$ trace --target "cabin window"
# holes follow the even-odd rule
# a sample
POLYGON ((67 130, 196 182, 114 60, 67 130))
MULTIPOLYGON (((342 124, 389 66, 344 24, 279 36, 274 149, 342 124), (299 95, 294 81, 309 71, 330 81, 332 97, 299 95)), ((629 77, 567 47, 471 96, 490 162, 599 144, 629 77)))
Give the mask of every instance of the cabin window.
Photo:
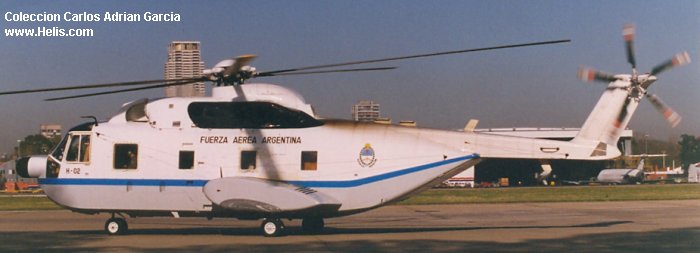
POLYGON ((257 152, 258 151, 241 151, 240 162, 241 166, 241 170, 253 170, 256 168, 257 152))
POLYGON ((114 169, 136 169, 138 164, 138 144, 114 144, 114 169))
POLYGON ((301 156, 301 170, 308 171, 313 171, 317 170, 317 151, 302 151, 301 156))
POLYGON ((70 142, 66 156, 66 161, 71 162, 76 162, 85 163, 89 162, 90 156, 90 136, 88 135, 70 134, 70 142))
POLYGON ((279 128, 302 128, 319 126, 323 123, 301 111, 291 109, 274 103, 266 102, 193 102, 188 107, 188 114, 195 125, 200 128, 212 128, 216 129, 227 128, 241 129, 242 128, 256 129, 279 128))
POLYGON ((194 165, 194 151, 180 151, 179 154, 179 169, 193 169, 194 165))

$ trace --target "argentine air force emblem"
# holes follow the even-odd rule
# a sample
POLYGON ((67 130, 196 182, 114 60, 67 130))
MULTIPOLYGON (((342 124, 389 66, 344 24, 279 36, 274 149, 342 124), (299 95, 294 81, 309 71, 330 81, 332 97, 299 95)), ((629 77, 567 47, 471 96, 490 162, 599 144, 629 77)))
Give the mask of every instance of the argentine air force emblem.
POLYGON ((376 159, 374 150, 369 143, 365 144, 364 148, 362 148, 359 155, 358 162, 361 167, 371 167, 375 164, 377 159, 376 159))

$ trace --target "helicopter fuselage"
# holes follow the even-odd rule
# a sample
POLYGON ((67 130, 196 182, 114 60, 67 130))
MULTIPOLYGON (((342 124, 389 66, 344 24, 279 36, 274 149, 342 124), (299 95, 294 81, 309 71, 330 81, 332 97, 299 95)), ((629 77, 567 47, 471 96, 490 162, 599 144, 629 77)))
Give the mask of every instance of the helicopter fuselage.
MULTIPOLYGON (((436 133, 417 136, 394 126, 334 121, 327 121, 321 126, 305 129, 191 129, 186 132, 178 129, 156 129, 147 124, 128 124, 117 126, 102 123, 89 132, 73 131, 68 136, 90 136, 90 158, 84 161, 68 162, 64 159, 55 178, 41 179, 41 183, 49 197, 60 204, 78 210, 154 211, 158 210, 202 212, 212 211, 212 203, 202 189, 208 181, 219 178, 236 177, 248 177, 288 183, 321 191, 342 203, 339 212, 348 212, 375 207, 397 199, 420 188, 445 179, 475 164, 480 156, 470 151, 462 151, 436 139, 436 133), (120 151, 119 148, 131 148, 136 162, 125 162, 128 151, 120 151)), ((444 141, 452 139, 455 147, 460 141, 445 135, 444 141)))

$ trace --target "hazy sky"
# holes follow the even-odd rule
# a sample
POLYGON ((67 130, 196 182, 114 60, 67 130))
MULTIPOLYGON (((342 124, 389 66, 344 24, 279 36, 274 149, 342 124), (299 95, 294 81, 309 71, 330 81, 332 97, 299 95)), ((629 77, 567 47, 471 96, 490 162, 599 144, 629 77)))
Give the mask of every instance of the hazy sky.
MULTIPOLYGON (((263 71, 330 63, 548 40, 572 39, 568 44, 512 49, 375 64, 362 67, 397 66, 396 70, 382 72, 263 78, 254 81, 284 85, 300 92, 319 114, 327 118, 350 118, 350 107, 359 100, 370 99, 380 102, 383 116, 397 120, 416 120, 419 126, 442 128, 461 128, 469 118, 480 119, 480 127, 580 127, 603 91, 605 84, 586 84, 575 77, 580 64, 615 73, 629 73, 621 32, 624 23, 634 23, 637 27, 636 53, 638 69, 643 72, 686 49, 696 63, 664 73, 650 90, 662 98, 684 117, 678 128, 671 129, 647 101, 643 102, 632 121, 631 129, 665 139, 686 133, 700 136, 700 1, 559 1, 409 1, 405 0, 389 1, 96 1, 5 1, 0 1, 1 13, 52 14, 76 13, 99 14, 121 12, 142 14, 141 22, 46 22, 0 21, 1 28, 89 28, 94 30, 94 37, 42 37, 20 38, 1 36, 0 41, 0 91, 162 78, 168 43, 175 40, 201 40, 204 65, 210 67, 223 59, 242 54, 255 54, 259 57, 252 65, 263 71), (180 15, 180 22, 147 22, 142 19, 146 11, 154 13, 175 13, 180 15)), ((81 115, 93 115, 101 119, 108 119, 123 103, 143 97, 160 97, 165 93, 160 89, 56 102, 43 102, 44 98, 78 94, 74 91, 0 97, 0 152, 10 152, 18 139, 37 132, 41 123, 60 123, 65 129, 84 121, 81 115)))

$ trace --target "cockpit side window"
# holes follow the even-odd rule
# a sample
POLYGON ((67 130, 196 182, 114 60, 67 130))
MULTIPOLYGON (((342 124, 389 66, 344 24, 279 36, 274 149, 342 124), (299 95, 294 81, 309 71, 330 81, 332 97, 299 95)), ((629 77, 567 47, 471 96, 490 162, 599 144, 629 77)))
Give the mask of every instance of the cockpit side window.
POLYGON ((68 147, 68 150, 66 154, 66 161, 71 162, 88 163, 90 160, 90 134, 70 134, 70 143, 68 147))
POLYGON ((80 135, 75 135, 71 136, 71 139, 68 151, 66 155, 66 160, 69 161, 73 161, 73 162, 77 161, 80 143, 80 135))
POLYGON ((81 154, 80 161, 83 162, 89 162, 90 160, 90 136, 88 135, 86 135, 82 137, 81 146, 81 154))
POLYGON ((213 128, 215 129, 228 128, 266 129, 271 128, 303 128, 319 126, 324 123, 301 111, 291 109, 274 103, 266 102, 193 102, 188 107, 188 114, 195 125, 200 128, 213 128))

